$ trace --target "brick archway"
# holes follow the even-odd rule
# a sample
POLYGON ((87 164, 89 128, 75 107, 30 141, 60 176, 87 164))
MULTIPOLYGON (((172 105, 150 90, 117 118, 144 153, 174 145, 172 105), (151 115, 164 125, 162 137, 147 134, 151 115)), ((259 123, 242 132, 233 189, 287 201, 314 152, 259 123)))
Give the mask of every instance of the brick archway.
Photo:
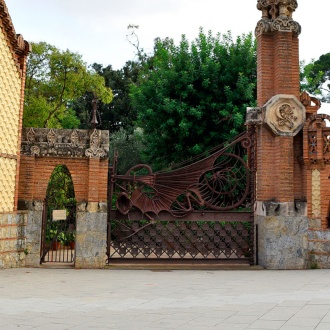
POLYGON ((92 267, 96 268, 104 264, 104 256, 98 254, 100 250, 106 251, 106 214, 108 169, 109 132, 97 130, 68 130, 23 128, 20 166, 19 187, 18 195, 19 207, 29 211, 29 217, 27 227, 27 235, 29 239, 27 246, 29 253, 26 260, 27 265, 32 266, 39 265, 40 256, 41 224, 43 205, 46 195, 49 180, 55 167, 59 165, 65 165, 70 171, 75 191, 75 198, 77 202, 77 236, 76 267, 92 267), (95 244, 90 243, 95 239, 95 244))

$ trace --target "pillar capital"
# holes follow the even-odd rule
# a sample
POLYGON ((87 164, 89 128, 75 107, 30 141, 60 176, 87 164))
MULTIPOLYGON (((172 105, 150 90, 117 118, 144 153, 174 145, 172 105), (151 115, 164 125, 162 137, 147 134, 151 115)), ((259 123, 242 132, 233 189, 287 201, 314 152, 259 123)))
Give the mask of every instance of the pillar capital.
POLYGON ((292 14, 298 6, 297 0, 258 0, 257 7, 262 13, 262 18, 257 24, 255 31, 256 38, 260 35, 265 33, 269 33, 277 31, 284 32, 291 32, 298 36, 301 32, 301 28, 300 24, 292 19, 292 14))

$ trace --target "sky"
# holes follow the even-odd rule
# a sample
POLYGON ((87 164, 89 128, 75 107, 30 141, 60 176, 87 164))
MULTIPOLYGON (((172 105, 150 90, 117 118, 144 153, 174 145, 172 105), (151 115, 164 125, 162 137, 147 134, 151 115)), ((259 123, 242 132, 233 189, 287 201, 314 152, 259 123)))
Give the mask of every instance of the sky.
MULTIPOLYGON (((134 49, 126 39, 128 24, 139 25, 138 34, 141 47, 151 54, 153 47, 153 42, 156 37, 164 38, 169 37, 179 42, 183 33, 191 41, 197 37, 200 26, 206 31, 211 30, 215 33, 225 33, 230 29, 234 36, 254 31, 257 22, 261 17, 261 12, 256 9, 257 0, 107 0, 6 0, 7 5, 15 27, 16 33, 21 33, 27 41, 45 41, 63 50, 67 49, 82 54, 85 62, 89 64, 96 62, 106 66, 110 64, 116 69, 121 68, 127 60, 134 60, 134 49)), ((302 33, 300 37, 300 59, 308 61, 330 51, 330 47, 321 31, 327 31, 330 4, 330 0, 298 0, 299 7, 292 17, 302 25, 302 33)))
MULTIPOLYGON (((243 33, 253 32, 258 21, 261 17, 261 12, 256 9, 257 0, 92 0, 5 0, 17 34, 21 33, 26 40, 36 42, 45 41, 63 50, 67 49, 71 51, 80 53, 86 63, 91 64, 95 62, 106 66, 111 64, 114 69, 120 69, 126 61, 135 59, 135 49, 127 40, 127 26, 131 24, 140 26, 137 32, 141 46, 148 54, 152 52, 155 37, 165 38, 169 37, 174 39, 177 44, 184 33, 190 42, 197 37, 200 26, 206 31, 225 33, 230 30, 234 37, 243 33)), ((318 59, 320 55, 330 52, 330 45, 324 32, 328 30, 330 6, 330 0, 298 0, 298 8, 292 17, 302 25, 302 32, 300 39, 300 59, 308 62, 313 58, 318 59)))

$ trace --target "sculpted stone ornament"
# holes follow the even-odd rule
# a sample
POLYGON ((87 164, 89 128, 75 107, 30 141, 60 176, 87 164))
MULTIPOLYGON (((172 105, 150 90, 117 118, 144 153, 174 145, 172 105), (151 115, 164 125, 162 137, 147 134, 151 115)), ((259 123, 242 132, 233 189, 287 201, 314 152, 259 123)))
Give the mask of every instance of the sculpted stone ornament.
POLYGON ((262 109, 260 108, 252 108, 248 107, 247 110, 246 116, 246 120, 245 124, 248 125, 260 125, 263 123, 262 116, 262 109))
POLYGON ((100 147, 101 138, 100 131, 95 129, 90 138, 90 148, 85 151, 85 155, 88 157, 105 157, 106 155, 105 151, 102 149, 100 147))
POLYGON ((273 31, 288 32, 292 32, 296 35, 299 35, 301 32, 301 28, 300 24, 292 19, 292 18, 284 16, 279 16, 277 19, 272 22, 271 26, 271 30, 273 31))
POLYGON ((50 129, 50 130, 47 135, 48 144, 50 145, 54 145, 54 144, 56 141, 56 135, 53 129, 50 129))
POLYGON ((294 122, 297 121, 298 117, 296 116, 295 115, 295 108, 293 107, 289 104, 284 104, 279 107, 277 117, 277 122, 279 126, 286 126, 291 130, 292 130, 294 126, 294 122))
POLYGON ((31 151, 31 155, 36 156, 40 155, 40 151, 39 147, 35 146, 32 146, 30 150, 31 151))
POLYGON ((269 33, 272 31, 271 26, 271 20, 267 18, 263 18, 258 22, 256 27, 255 30, 255 36, 257 37, 262 34, 269 33))
POLYGON ((109 131, 94 130, 91 135, 89 130, 50 129, 32 128, 23 128, 21 148, 21 153, 25 155, 39 157, 72 157, 76 158, 87 157, 96 157, 105 158, 108 156, 109 146, 109 131))
POLYGON ((298 4, 297 0, 258 0, 257 7, 258 9, 262 11, 263 15, 263 17, 268 17, 273 20, 277 18, 279 16, 284 15, 290 17, 292 17, 292 13, 297 9, 298 5, 298 4))
POLYGON ((32 127, 28 132, 27 135, 27 141, 31 143, 33 143, 35 140, 36 133, 35 132, 32 127))
POLYGON ((79 136, 77 130, 74 130, 71 135, 71 146, 73 147, 77 147, 79 142, 79 136))
POLYGON ((301 27, 298 22, 294 21, 292 18, 292 14, 298 6, 297 0, 258 0, 257 8, 262 11, 262 18, 257 24, 255 31, 255 36, 257 37, 262 34, 266 33, 270 33, 275 31, 286 32, 293 32, 297 37, 301 32, 301 27))
POLYGON ((305 123, 306 117, 306 112, 305 108, 296 97, 291 95, 280 94, 275 96, 268 101, 263 108, 264 110, 264 121, 269 127, 275 135, 282 136, 295 136, 303 127, 305 123))

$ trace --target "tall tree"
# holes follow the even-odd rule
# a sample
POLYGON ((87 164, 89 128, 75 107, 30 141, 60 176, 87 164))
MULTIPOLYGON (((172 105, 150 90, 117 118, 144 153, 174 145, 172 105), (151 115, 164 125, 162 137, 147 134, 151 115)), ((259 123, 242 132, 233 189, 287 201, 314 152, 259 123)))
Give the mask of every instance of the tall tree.
POLYGON ((320 99, 324 102, 330 103, 330 53, 326 53, 328 54, 321 55, 317 61, 313 60, 305 66, 302 62, 301 79, 301 89, 320 97, 320 99))
MULTIPOLYGON (((128 61, 124 66, 124 67, 118 70, 114 70, 111 65, 104 67, 100 64, 94 63, 92 66, 96 73, 103 77, 105 81, 105 85, 113 91, 114 96, 112 102, 108 104, 100 103, 98 105, 98 110, 100 125, 103 129, 107 129, 111 132, 115 132, 121 129, 125 129, 129 133, 133 132, 137 115, 132 106, 129 97, 130 85, 136 82, 139 69, 139 63, 128 61)), ((89 124, 92 105, 93 93, 86 93, 73 103, 73 108, 80 120, 81 124, 81 128, 85 128, 89 124)))
POLYGON ((240 36, 234 41, 230 33, 223 35, 218 34, 214 37, 211 31, 206 35, 201 28, 198 38, 190 44, 184 35, 179 45, 175 45, 172 39, 155 39, 154 53, 140 70, 138 80, 131 88, 132 103, 138 114, 138 125, 144 129, 144 136, 147 141, 146 155, 148 160, 153 162, 158 168, 170 162, 177 162, 183 159, 200 153, 216 145, 221 143, 245 129, 244 125, 246 106, 255 106, 256 94, 256 48, 255 41, 251 34, 240 36))
POLYGON ((24 126, 43 127, 71 128, 79 126, 79 120, 72 108, 72 102, 87 92, 91 92, 104 103, 110 103, 113 97, 111 89, 106 87, 104 79, 92 69, 88 69, 81 56, 68 50, 62 51, 51 45, 44 42, 32 43, 32 52, 28 60, 27 67, 24 114, 23 121, 24 126))

